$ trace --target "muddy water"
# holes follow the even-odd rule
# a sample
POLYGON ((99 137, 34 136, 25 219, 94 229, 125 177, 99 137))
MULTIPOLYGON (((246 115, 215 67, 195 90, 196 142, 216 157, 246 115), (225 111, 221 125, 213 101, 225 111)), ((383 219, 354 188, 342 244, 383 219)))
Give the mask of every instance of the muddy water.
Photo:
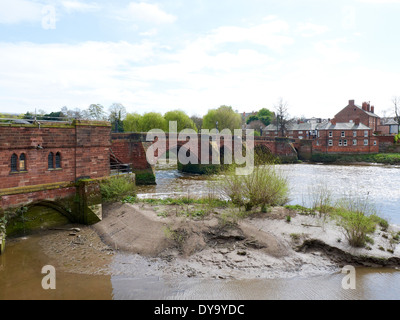
POLYGON ((15 240, 8 241, 5 254, 0 256, 0 300, 66 300, 77 299, 81 300, 94 299, 103 300, 112 298, 112 285, 110 276, 96 276, 75 274, 66 272, 60 272, 58 262, 50 259, 46 256, 39 244, 40 236, 37 235, 15 240), (41 274, 41 269, 47 265, 53 265, 56 269, 56 290, 44 290, 42 287, 42 279, 47 274, 41 274))
POLYGON ((389 269, 372 269, 360 268, 356 270, 356 290, 342 290, 342 281, 345 275, 340 273, 328 274, 322 276, 307 278, 296 277, 287 279, 224 280, 211 280, 184 278, 174 278, 145 274, 148 261, 142 261, 143 266, 130 266, 126 264, 122 264, 119 255, 115 255, 115 261, 110 268, 111 276, 98 276, 77 274, 59 271, 56 261, 52 261, 44 254, 39 245, 40 236, 34 236, 21 241, 9 243, 5 255, 0 256, 0 300, 19 299, 27 300, 32 299, 46 300, 51 299, 66 299, 137 300, 214 300, 282 300, 297 299, 306 300, 323 299, 364 300, 375 299, 396 300, 400 299, 400 271, 389 269), (44 275, 40 274, 42 267, 49 264, 56 266, 56 290, 43 290, 41 284, 44 275))

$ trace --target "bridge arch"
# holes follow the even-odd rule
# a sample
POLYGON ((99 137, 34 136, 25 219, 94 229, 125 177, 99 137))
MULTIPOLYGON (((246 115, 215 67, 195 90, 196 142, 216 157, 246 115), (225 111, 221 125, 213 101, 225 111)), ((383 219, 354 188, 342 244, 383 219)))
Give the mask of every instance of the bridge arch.
POLYGON ((7 228, 7 235, 14 236, 18 236, 26 234, 26 232, 33 232, 45 229, 59 227, 75 222, 75 220, 70 212, 61 204, 56 201, 39 200, 26 205, 16 210, 16 214, 11 217, 10 218, 7 228))

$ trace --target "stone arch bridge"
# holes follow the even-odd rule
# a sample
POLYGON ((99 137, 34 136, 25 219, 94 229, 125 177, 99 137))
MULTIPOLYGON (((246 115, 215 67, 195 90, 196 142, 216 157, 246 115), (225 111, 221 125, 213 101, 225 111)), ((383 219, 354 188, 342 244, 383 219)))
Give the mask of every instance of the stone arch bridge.
MULTIPOLYGON (((224 163, 226 153, 234 162, 235 150, 235 137, 232 136, 216 135, 203 136, 199 134, 189 134, 177 137, 177 134, 161 134, 161 136, 148 137, 147 133, 112 133, 111 146, 111 159, 114 164, 128 164, 136 176, 136 180, 137 184, 155 184, 155 162, 163 158, 169 158, 173 152, 176 155, 181 155, 186 159, 188 163, 182 163, 178 160, 178 169, 185 172, 204 173, 215 168, 224 163), (148 161, 147 154, 153 154, 154 150, 154 161, 148 161), (219 163, 215 164, 215 153, 217 155, 219 163), (212 149, 216 150, 213 158, 212 149)), ((284 162, 298 159, 297 151, 294 145, 294 140, 283 138, 254 137, 254 144, 248 143, 248 139, 243 137, 239 145, 246 145, 250 148, 258 149, 262 152, 274 155, 282 159, 284 162)))

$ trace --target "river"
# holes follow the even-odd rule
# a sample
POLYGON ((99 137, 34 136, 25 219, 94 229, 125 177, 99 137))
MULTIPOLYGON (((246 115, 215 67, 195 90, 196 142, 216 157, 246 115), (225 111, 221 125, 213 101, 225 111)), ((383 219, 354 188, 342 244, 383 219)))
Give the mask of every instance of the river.
MULTIPOLYGON (((138 266, 132 267, 126 261, 126 254, 116 254, 113 258, 110 275, 86 275, 57 271, 57 290, 44 291, 41 286, 42 276, 41 272, 42 266, 54 263, 44 253, 39 244, 40 234, 8 243, 6 253, 0 257, 0 299, 131 299, 180 300, 190 299, 207 300, 215 299, 230 300, 250 299, 255 300, 268 299, 279 300, 302 299, 306 300, 319 299, 352 299, 356 300, 387 299, 399 300, 400 296, 400 271, 393 269, 356 268, 356 290, 346 290, 342 289, 342 281, 345 275, 338 272, 306 278, 298 277, 278 279, 230 280, 210 280, 187 278, 170 278, 142 273, 137 274, 138 266)), ((400 224, 400 214, 397 209, 400 205, 400 168, 381 166, 343 166, 298 164, 277 166, 279 170, 286 174, 290 182, 292 204, 307 204, 306 194, 314 184, 327 184, 332 192, 332 198, 339 198, 350 191, 367 197, 391 223, 400 224)), ((181 173, 167 166, 157 168, 157 186, 140 187, 138 191, 141 197, 181 195, 198 195, 209 191, 209 183, 206 177, 181 173)), ((142 261, 143 265, 144 270, 148 264, 142 261)))

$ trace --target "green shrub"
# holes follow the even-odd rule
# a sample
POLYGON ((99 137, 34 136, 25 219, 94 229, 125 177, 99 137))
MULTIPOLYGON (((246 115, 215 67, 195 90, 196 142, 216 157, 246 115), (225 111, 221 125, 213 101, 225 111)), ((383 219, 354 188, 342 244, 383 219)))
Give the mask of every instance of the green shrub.
POLYGON ((268 165, 266 166, 256 166, 251 174, 245 175, 236 175, 234 171, 227 174, 221 183, 221 187, 222 193, 230 199, 235 206, 245 207, 246 211, 250 211, 254 207, 258 206, 262 207, 267 206, 272 206, 283 205, 287 203, 289 190, 287 179, 277 172, 273 165, 268 165))
POLYGON ((368 199, 366 199, 347 197, 349 198, 342 199, 336 204, 335 217, 337 218, 338 224, 343 230, 346 238, 351 246, 358 247, 363 247, 366 243, 370 241, 368 235, 374 232, 377 224, 377 215, 374 206, 369 203, 368 199))
POLYGON ((116 202, 121 201, 129 196, 134 197, 136 194, 136 188, 135 183, 130 176, 121 175, 121 176, 112 177, 102 182, 100 186, 103 199, 104 202, 116 202))

